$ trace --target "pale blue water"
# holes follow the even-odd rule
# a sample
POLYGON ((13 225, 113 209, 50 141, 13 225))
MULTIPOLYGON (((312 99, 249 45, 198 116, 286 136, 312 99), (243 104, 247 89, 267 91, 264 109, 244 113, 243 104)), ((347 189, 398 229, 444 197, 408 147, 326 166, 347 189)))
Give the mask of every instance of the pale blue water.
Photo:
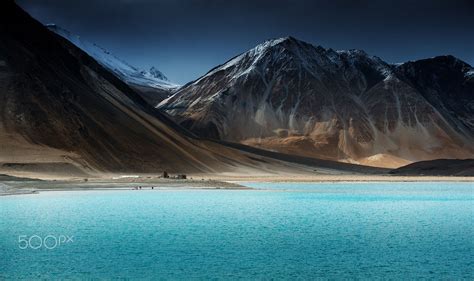
MULTIPOLYGON (((447 279, 474 279, 474 186, 468 183, 294 184, 251 184, 247 185, 274 191, 109 191, 45 192, 38 195, 0 197, 0 279, 88 279, 92 278, 193 279, 281 279, 348 278, 367 279, 380 278, 401 279, 424 278, 447 279), (73 236, 74 241, 51 249, 20 249, 19 235, 46 237, 48 234, 73 236)), ((34 238, 31 246, 39 246, 34 238)))

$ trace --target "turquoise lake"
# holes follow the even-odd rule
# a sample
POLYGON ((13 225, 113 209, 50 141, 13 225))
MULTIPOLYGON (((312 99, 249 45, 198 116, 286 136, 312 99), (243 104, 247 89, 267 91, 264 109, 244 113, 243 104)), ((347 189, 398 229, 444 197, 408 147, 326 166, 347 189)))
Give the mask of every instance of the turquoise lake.
POLYGON ((307 184, 245 183, 260 190, 251 191, 201 190, 163 191, 149 190, 44 192, 36 195, 6 196, 0 198, 0 279, 86 279, 97 278, 154 279, 343 279, 406 279, 423 278, 446 279, 474 279, 474 185, 470 183, 349 183, 307 184), (56 241, 65 237, 70 240, 59 245, 56 241))

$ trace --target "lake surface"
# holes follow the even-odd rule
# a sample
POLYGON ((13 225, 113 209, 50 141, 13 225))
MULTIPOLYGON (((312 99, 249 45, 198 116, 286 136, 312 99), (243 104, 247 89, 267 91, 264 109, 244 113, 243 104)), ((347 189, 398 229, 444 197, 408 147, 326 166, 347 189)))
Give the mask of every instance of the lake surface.
POLYGON ((424 278, 447 279, 474 279, 474 187, 472 183, 389 183, 287 184, 249 183, 245 185, 261 189, 256 191, 227 191, 223 190, 169 191, 148 190, 132 191, 93 191, 45 192, 35 195, 10 196, 0 197, 0 279, 69 279, 103 278, 222 279, 305 279, 324 278, 335 279, 354 278, 365 279, 382 278, 401 279, 424 278))

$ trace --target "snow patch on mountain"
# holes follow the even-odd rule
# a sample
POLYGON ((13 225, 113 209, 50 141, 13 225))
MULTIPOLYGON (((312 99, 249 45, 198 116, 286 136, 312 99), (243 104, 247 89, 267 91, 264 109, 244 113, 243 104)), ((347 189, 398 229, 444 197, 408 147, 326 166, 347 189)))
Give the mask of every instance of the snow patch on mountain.
POLYGON ((72 33, 65 29, 60 27, 55 24, 46 24, 46 27, 50 30, 63 37, 84 51, 96 60, 103 66, 114 73, 126 82, 130 84, 161 89, 172 89, 177 88, 180 86, 171 82, 170 82, 166 76, 160 71, 154 67, 152 67, 148 70, 144 70, 133 66, 114 55, 104 48, 96 44, 83 39, 79 36, 72 33))
POLYGON ((468 72, 466 72, 465 76, 466 78, 470 78, 474 77, 474 69, 469 70, 468 72))

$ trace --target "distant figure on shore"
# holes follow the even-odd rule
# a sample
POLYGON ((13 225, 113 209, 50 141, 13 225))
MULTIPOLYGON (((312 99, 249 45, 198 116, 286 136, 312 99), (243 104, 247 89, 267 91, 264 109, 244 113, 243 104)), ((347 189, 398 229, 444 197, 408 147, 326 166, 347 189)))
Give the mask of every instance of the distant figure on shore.
POLYGON ((153 191, 154 187, 154 186, 152 186, 151 188, 153 191))
POLYGON ((165 178, 169 178, 169 176, 167 172, 168 171, 164 171, 162 177, 165 178))

